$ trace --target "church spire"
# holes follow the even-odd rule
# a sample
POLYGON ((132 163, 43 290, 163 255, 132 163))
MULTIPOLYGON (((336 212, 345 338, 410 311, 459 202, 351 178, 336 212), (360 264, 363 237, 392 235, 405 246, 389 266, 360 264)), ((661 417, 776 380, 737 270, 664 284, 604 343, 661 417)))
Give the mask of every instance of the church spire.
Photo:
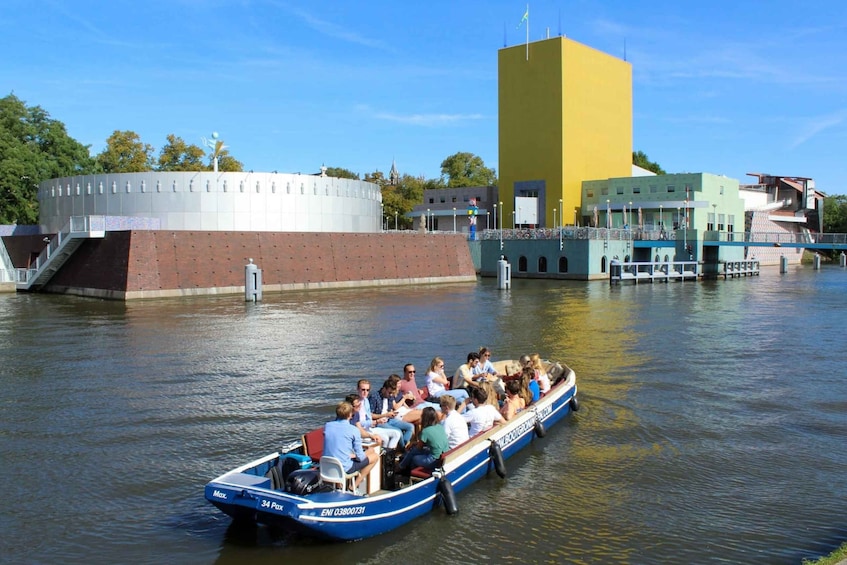
POLYGON ((396 167, 396 162, 393 158, 391 169, 389 173, 389 181, 390 185, 397 185, 399 181, 399 174, 396 167))

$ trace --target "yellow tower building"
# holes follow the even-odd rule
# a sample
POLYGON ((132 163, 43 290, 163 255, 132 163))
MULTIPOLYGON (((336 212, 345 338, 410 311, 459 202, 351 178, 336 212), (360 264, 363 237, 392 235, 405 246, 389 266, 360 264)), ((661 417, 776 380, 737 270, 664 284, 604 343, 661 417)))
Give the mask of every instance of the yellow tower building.
POLYGON ((629 63, 564 37, 557 37, 499 50, 498 58, 499 130, 499 189, 503 227, 509 227, 511 222, 552 227, 559 223, 566 225, 576 221, 581 202, 581 184, 583 180, 632 176, 632 71, 629 63), (558 218, 554 218, 554 209, 558 210, 558 218))

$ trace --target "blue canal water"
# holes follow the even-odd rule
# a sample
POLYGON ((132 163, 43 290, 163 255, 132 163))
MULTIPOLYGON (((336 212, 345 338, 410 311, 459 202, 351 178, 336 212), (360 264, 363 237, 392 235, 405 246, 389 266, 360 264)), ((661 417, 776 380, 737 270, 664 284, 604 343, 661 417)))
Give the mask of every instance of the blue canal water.
POLYGON ((604 283, 514 280, 512 291, 498 291, 492 279, 473 284, 271 294, 260 304, 245 303, 241 296, 121 302, 32 294, 0 295, 0 473, 4 483, 0 514, 0 560, 11 563, 472 563, 476 562, 665 563, 794 563, 826 553, 847 538, 847 395, 845 329, 847 270, 766 270, 760 277, 723 281, 611 287, 604 283), (577 374, 583 409, 509 462, 507 480, 492 476, 459 495, 457 517, 439 511, 380 538, 345 544, 314 543, 265 529, 241 531, 203 499, 203 484, 216 475, 276 448, 329 418, 334 404, 364 376, 377 383, 409 361, 424 367, 433 356, 442 356, 451 372, 470 350, 489 345, 497 358, 533 352, 571 364, 577 374))

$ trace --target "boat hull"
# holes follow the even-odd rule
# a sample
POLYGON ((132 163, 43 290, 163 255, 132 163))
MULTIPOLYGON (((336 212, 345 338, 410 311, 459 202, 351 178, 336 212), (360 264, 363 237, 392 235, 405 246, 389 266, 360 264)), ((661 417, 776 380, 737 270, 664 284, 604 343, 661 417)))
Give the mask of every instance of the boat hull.
POLYGON ((270 454, 210 481, 205 488, 205 498, 235 520, 279 526, 316 537, 349 541, 375 536, 394 529, 429 512, 443 504, 438 481, 449 480, 455 493, 459 493, 494 470, 494 462, 488 452, 492 442, 497 443, 505 461, 536 439, 536 423, 540 422, 547 431, 570 413, 577 388, 573 372, 566 368, 566 377, 543 398, 512 420, 481 434, 448 456, 443 467, 443 472, 395 491, 384 491, 365 497, 339 491, 321 492, 301 496, 271 488, 270 480, 264 476, 280 457, 279 453, 270 454))

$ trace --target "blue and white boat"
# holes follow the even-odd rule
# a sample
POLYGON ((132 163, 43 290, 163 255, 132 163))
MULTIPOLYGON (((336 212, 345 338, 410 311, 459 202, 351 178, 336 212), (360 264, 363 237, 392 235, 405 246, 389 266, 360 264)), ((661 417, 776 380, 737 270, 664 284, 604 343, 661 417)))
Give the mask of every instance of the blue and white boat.
POLYGON ((549 363, 548 372, 554 385, 548 393, 512 419, 472 438, 444 454, 441 464, 432 474, 416 472, 406 482, 390 484, 377 464, 366 495, 359 495, 346 489, 342 490, 322 481, 320 469, 289 470, 287 478, 279 477, 283 467, 291 468, 292 459, 308 467, 316 454, 309 453, 308 438, 289 444, 282 449, 232 470, 210 481, 205 487, 205 498, 235 520, 281 527, 315 537, 337 540, 356 540, 378 535, 394 529, 442 506, 450 513, 457 511, 462 501, 455 495, 492 471, 505 476, 505 460, 538 438, 572 411, 579 409, 575 373, 560 363, 549 363))

